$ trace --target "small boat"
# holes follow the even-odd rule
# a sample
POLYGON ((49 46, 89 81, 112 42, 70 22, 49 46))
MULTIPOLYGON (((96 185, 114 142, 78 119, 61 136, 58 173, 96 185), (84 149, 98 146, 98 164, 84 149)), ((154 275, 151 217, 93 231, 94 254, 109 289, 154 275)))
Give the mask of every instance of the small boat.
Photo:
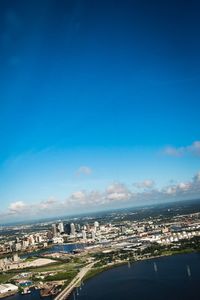
POLYGON ((154 271, 157 272, 158 270, 157 265, 154 261, 154 271))
POLYGON ((188 277, 191 277, 191 270, 189 265, 187 265, 187 273, 188 277))

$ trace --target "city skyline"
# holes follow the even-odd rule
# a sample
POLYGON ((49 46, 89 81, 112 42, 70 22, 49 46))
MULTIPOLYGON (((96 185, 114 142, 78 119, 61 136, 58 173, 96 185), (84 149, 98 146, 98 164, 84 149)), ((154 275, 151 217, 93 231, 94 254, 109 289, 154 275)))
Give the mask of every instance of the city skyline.
POLYGON ((200 108, 199 71, 199 59, 200 43, 198 39, 200 21, 198 15, 200 4, 191 0, 190 5, 177 1, 169 1, 165 3, 144 1, 92 1, 64 1, 60 3, 51 0, 42 2, 36 1, 1 2, 0 9, 1 24, 0 29, 0 97, 1 105, 0 122, 1 134, 0 161, 0 198, 1 202, 0 219, 6 221, 56 216, 100 210, 171 201, 198 199, 200 194, 200 135, 199 112, 200 108))

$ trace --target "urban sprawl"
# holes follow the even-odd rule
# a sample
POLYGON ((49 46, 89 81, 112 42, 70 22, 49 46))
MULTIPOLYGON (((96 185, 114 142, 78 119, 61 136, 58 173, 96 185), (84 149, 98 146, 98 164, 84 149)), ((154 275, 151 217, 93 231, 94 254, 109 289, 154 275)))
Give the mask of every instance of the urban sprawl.
POLYGON ((144 209, 110 212, 105 214, 80 217, 66 220, 44 221, 32 224, 4 226, 0 227, 0 299, 16 293, 27 294, 38 288, 42 297, 51 295, 57 299, 65 299, 77 289, 81 288, 84 281, 97 273, 117 265, 125 263, 129 264, 139 260, 165 255, 195 251, 200 251, 200 214, 198 210, 186 211, 179 207, 171 205, 161 210, 157 209, 153 216, 144 209))

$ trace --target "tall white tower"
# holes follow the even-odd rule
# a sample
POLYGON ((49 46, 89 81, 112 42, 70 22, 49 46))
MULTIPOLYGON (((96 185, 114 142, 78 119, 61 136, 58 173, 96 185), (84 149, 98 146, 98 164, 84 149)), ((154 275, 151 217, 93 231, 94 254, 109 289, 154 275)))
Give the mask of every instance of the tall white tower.
POLYGON ((70 234, 74 236, 76 232, 75 230, 75 226, 74 223, 71 223, 70 226, 70 234))

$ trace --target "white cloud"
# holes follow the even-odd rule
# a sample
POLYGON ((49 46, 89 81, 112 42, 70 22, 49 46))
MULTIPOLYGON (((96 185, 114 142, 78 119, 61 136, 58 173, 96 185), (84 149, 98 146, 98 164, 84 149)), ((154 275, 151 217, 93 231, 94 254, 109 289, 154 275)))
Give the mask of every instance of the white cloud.
POLYGON ((200 141, 195 141, 192 145, 187 147, 189 152, 193 154, 193 155, 200 156, 200 141))
POLYGON ((200 172, 199 172, 196 174, 195 175, 193 178, 194 183, 200 183, 200 172))
POLYGON ((182 156, 184 152, 184 148, 183 147, 177 148, 172 146, 168 146, 164 149, 163 153, 166 155, 171 156, 178 157, 182 156))
POLYGON ((178 186, 179 190, 185 191, 189 190, 190 186, 191 188, 191 183, 187 182, 185 184, 184 182, 180 182, 179 184, 178 182, 177 188, 178 186))
POLYGON ((154 187, 155 183, 153 180, 147 179, 146 180, 139 182, 137 182, 133 184, 136 188, 141 189, 150 189, 154 187))
POLYGON ((89 209, 90 208, 97 205, 101 205, 105 203, 104 198, 104 196, 102 192, 96 191, 95 190, 89 191, 81 190, 83 191, 77 191, 73 193, 72 194, 71 196, 66 199, 65 204, 68 208, 70 206, 71 208, 75 207, 79 207, 79 208, 84 206, 89 209))
POLYGON ((169 156, 180 157, 188 154, 196 156, 200 156, 200 141, 195 141, 191 144, 192 145, 179 147, 167 146, 163 151, 164 154, 169 156))
POLYGON ((80 201, 84 199, 85 199, 86 195, 85 196, 85 192, 81 191, 76 191, 78 192, 74 192, 71 196, 72 199, 76 200, 80 200, 80 201))
POLYGON ((26 208, 26 204, 22 201, 17 201, 12 203, 8 206, 10 207, 8 208, 11 213, 20 213, 26 208))
POLYGON ((39 207, 39 209, 46 210, 50 209, 56 205, 57 204, 57 200, 53 198, 51 198, 45 201, 43 201, 38 205, 39 207))
POLYGON ((92 169, 90 167, 86 166, 82 166, 77 170, 76 174, 79 175, 91 175, 92 171, 92 169))
POLYGON ((82 205, 84 205, 88 203, 89 197, 87 195, 86 191, 77 191, 73 193, 72 194, 69 198, 67 198, 65 202, 66 206, 72 207, 76 207, 82 205))
POLYGON ((182 183, 177 183, 179 184, 169 186, 163 189, 163 192, 169 195, 177 195, 178 193, 185 192, 189 190, 191 185, 192 184, 188 183, 180 182, 182 183))
POLYGON ((168 186, 170 187, 165 187, 167 188, 163 189, 163 192, 169 195, 173 195, 176 194, 176 187, 174 186, 168 186))
POLYGON ((173 184, 162 189, 162 192, 167 194, 177 196, 175 197, 180 198, 181 198, 183 195, 185 199, 185 196, 189 198, 188 199, 192 196, 192 198, 197 197, 199 196, 200 186, 200 182, 199 178, 200 174, 198 172, 193 178, 191 181, 185 182, 180 182, 176 184, 173 184))
POLYGON ((115 183, 111 185, 106 189, 105 196, 105 198, 109 200, 110 201, 116 201, 127 200, 129 199, 131 194, 128 189, 124 184, 120 183, 115 183))

